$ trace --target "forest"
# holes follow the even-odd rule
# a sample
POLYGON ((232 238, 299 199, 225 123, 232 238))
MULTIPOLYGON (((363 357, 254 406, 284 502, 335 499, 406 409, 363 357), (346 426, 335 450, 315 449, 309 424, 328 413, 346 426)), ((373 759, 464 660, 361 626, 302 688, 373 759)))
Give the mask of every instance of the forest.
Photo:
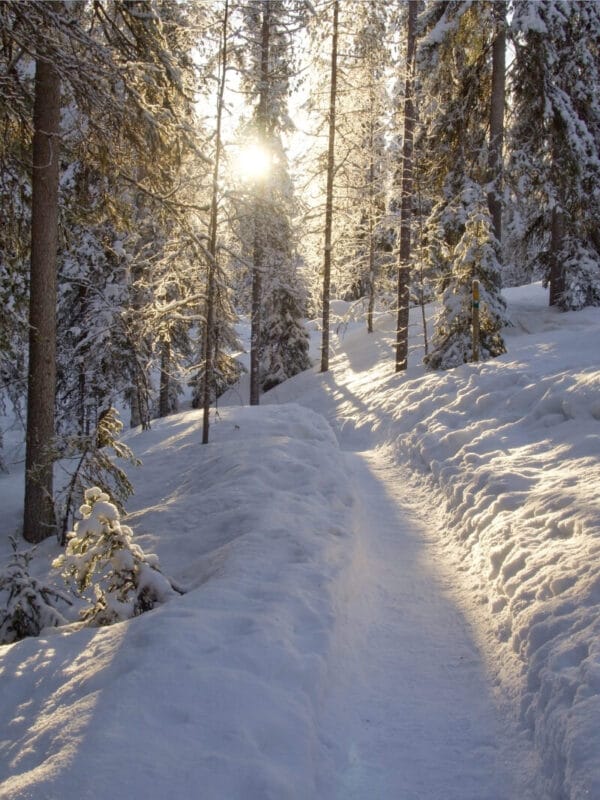
MULTIPOLYGON (((407 369, 407 309, 436 300, 440 311, 426 336, 424 362, 435 371, 504 353, 505 308, 500 289, 542 279, 549 289, 549 303, 567 311, 600 304, 598 39, 600 10, 596 2, 421 2, 272 0, 203 2, 28 2, 0 4, 1 194, 0 289, 3 309, 0 337, 1 403, 25 426, 27 438, 24 536, 33 543, 64 528, 74 503, 54 492, 52 463, 66 455, 92 461, 102 423, 117 435, 104 416, 121 401, 130 408, 129 424, 145 427, 176 409, 182 388, 193 386, 194 405, 204 410, 203 440, 208 442, 211 405, 241 374, 235 325, 241 314, 251 319, 249 403, 258 405, 261 393, 310 366, 305 319, 321 321, 321 371, 328 370, 331 298, 364 301, 366 330, 372 332, 374 308, 386 307, 397 314, 395 369, 407 369), (479 334, 475 352, 471 332, 473 280, 479 281, 479 334)), ((126 483, 113 474, 113 490, 127 493, 126 483)))
POLYGON ((600 367, 600 3, 595 0, 0 0, 0 708, 0 800, 164 800, 589 800, 600 796, 600 508, 600 367))

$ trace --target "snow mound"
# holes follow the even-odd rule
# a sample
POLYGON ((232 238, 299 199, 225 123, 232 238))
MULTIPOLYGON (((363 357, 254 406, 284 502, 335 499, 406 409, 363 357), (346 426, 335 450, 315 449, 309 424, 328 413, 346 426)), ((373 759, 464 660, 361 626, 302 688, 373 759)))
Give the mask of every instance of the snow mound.
POLYGON ((200 446, 201 419, 196 411, 157 422, 152 430, 128 438, 144 465, 133 477, 137 481, 136 506, 127 519, 143 543, 155 545, 164 566, 189 592, 135 619, 102 629, 52 633, 0 649, 0 703, 4 712, 0 732, 0 797, 4 799, 81 798, 152 798, 201 796, 207 800, 304 800, 315 795, 316 709, 332 631, 335 578, 346 560, 352 503, 344 460, 331 430, 323 418, 300 406, 249 408, 222 412, 212 428, 212 444, 200 446))
MULTIPOLYGON (((444 373, 426 373, 414 366, 404 375, 393 375, 391 361, 381 363, 381 350, 387 347, 391 356, 393 321, 380 319, 378 333, 370 340, 364 332, 354 332, 333 363, 333 376, 321 377, 320 393, 337 398, 335 424, 343 444, 354 449, 361 430, 393 452, 395 460, 409 469, 416 493, 425 480, 431 489, 422 498, 425 513, 433 516, 437 505, 444 509, 440 534, 448 543, 448 553, 457 565, 457 584, 464 584, 463 569, 469 573, 467 590, 486 611, 477 613, 483 639, 493 634, 487 645, 490 659, 506 689, 520 700, 523 721, 530 728, 544 760, 546 797, 554 799, 600 797, 600 578, 600 506, 597 499, 600 482, 600 370, 596 351, 600 335, 600 308, 562 314, 547 307, 547 295, 539 285, 505 291, 514 327, 507 329, 508 354, 493 361, 462 366, 444 373)), ((287 392, 315 404, 315 384, 300 375, 288 384, 287 392)), ((411 319, 413 335, 420 312, 415 309, 411 319)))

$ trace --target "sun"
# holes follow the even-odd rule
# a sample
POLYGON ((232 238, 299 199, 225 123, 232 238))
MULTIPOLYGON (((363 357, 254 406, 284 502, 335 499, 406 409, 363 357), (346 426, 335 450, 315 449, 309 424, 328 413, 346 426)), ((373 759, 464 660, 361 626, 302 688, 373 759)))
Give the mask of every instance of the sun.
POLYGON ((238 154, 236 161, 237 170, 244 181, 250 182, 254 182, 262 180, 266 178, 271 170, 272 160, 272 154, 264 147, 256 143, 252 143, 241 148, 238 154))

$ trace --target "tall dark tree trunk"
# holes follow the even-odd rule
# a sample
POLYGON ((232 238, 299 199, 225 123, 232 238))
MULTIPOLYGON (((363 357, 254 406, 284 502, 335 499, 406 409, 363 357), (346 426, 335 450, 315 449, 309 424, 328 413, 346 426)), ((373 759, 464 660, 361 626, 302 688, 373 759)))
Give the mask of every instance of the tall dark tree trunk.
POLYGON ((495 28, 492 52, 492 88, 490 108, 490 134, 488 167, 489 171, 488 179, 492 187, 488 195, 488 205, 492 219, 495 238, 502 243, 502 201, 501 197, 503 184, 503 153, 504 131, 506 64, 506 1, 493 3, 494 24, 495 28))
MULTIPOLYGON (((260 359, 262 280, 264 249, 263 245, 264 231, 264 215, 263 210, 264 188, 259 182, 256 188, 254 220, 254 233, 252 289, 251 328, 250 372, 250 405, 258 405, 260 393, 260 359)), ((261 57, 259 102, 257 113, 257 133, 260 143, 264 144, 266 140, 267 128, 269 73, 270 24, 269 0, 263 0, 261 40, 261 57)))
POLYGON ((564 213, 561 208, 555 207, 552 212, 551 227, 551 235, 549 289, 549 305, 559 305, 563 294, 565 290, 565 278, 561 255, 561 251, 564 237, 564 213))
POLYGON ((323 278, 322 317, 321 372, 326 372, 329 367, 330 315, 330 297, 333 211, 333 190, 335 159, 336 106, 337 92, 337 61, 338 39, 339 0, 334 0, 333 14, 330 96, 329 117, 329 127, 325 216, 325 236, 323 278))
POLYGON ((209 422, 211 398, 211 392, 214 382, 214 341, 215 297, 215 281, 217 242, 219 193, 218 189, 221 149, 221 135, 222 117, 228 53, 228 35, 227 31, 229 7, 228 0, 225 0, 222 33, 222 44, 220 62, 220 71, 217 102, 217 111, 215 153, 212 182, 211 207, 209 229, 209 258, 207 280, 207 289, 204 346, 205 369, 203 389, 203 430, 202 443, 206 444, 209 440, 209 422))
POLYGON ((415 114, 414 103, 414 65, 416 41, 416 25, 418 0, 409 0, 407 27, 406 74, 403 117, 402 182, 400 218, 400 235, 398 265, 398 271, 396 353, 395 372, 406 370, 408 361, 408 335, 410 288, 411 227, 413 200, 413 145, 415 114))
POLYGON ((29 337, 29 362, 26 445, 26 474, 23 533, 26 540, 33 543, 39 542, 57 532, 53 501, 53 443, 55 432, 57 266, 60 107, 60 79, 54 65, 38 57, 35 76, 32 200, 29 337))

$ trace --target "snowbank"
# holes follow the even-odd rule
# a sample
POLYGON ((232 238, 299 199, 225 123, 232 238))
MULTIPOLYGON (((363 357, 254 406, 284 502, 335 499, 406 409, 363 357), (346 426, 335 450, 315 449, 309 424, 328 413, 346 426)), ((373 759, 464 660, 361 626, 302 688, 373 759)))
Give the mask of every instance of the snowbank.
MULTIPOLYGON (((360 448, 374 439, 393 450, 396 461, 407 466, 415 491, 427 480, 431 492, 423 500, 423 513, 432 515, 441 502, 445 510, 441 535, 448 539, 448 555, 470 574, 468 590, 487 610, 477 619, 482 631, 493 631, 493 641, 488 641, 488 655, 506 689, 519 697, 524 721, 531 729, 544 761, 546 797, 575 800, 600 797, 600 508, 600 369, 597 356, 600 337, 600 309, 565 314, 547 307, 547 293, 538 285, 505 291, 514 326, 506 331, 508 355, 482 364, 464 366, 445 373, 424 373, 420 367, 412 367, 404 377, 391 374, 393 320, 381 317, 378 334, 369 342, 363 328, 350 330, 340 345, 332 376, 322 376, 319 390, 303 376, 288 383, 284 391, 314 406, 317 392, 336 398, 334 425, 345 446, 360 448)), ((418 362, 419 313, 415 311, 412 328, 413 364, 418 362)))
POLYGON ((151 431, 129 437, 145 466, 131 476, 137 483, 134 511, 126 520, 137 531, 141 545, 159 551, 162 568, 190 589, 187 594, 135 619, 103 629, 59 632, 0 648, 0 797, 12 800, 60 797, 67 799, 201 797, 205 800, 304 800, 314 796, 315 713, 333 625, 335 579, 347 556, 352 501, 343 456, 325 419, 300 406, 224 410, 212 429, 212 443, 202 448, 199 413, 181 414, 155 424, 151 431))
MULTIPOLYGON (((470 615, 497 680, 518 703, 544 760, 543 800, 582 800, 600 797, 600 511, 598 500, 600 427, 599 308, 564 314, 546 307, 546 292, 536 286, 506 290, 513 326, 506 331, 508 354, 494 361, 434 374, 423 371, 419 310, 411 318, 411 367, 405 375, 392 374, 393 319, 382 314, 371 337, 343 303, 330 373, 306 372, 271 391, 260 408, 223 408, 241 403, 239 392, 222 399, 210 446, 200 447, 200 418, 195 412, 175 415, 128 439, 145 466, 132 476, 137 490, 128 520, 144 549, 159 553, 162 569, 190 590, 186 595, 132 621, 96 631, 55 632, 0 649, 0 798, 40 800, 52 797, 103 800, 118 793, 132 798, 195 797, 200 791, 204 800, 315 800, 316 711, 337 615, 345 613, 337 590, 353 546, 352 487, 336 437, 345 449, 385 448, 402 468, 417 515, 437 527, 449 561, 456 565, 456 592, 470 615)), ((20 511, 22 475, 0 475, 0 549, 6 550, 20 511)), ((43 544, 40 555, 52 557, 52 544, 43 544)))

